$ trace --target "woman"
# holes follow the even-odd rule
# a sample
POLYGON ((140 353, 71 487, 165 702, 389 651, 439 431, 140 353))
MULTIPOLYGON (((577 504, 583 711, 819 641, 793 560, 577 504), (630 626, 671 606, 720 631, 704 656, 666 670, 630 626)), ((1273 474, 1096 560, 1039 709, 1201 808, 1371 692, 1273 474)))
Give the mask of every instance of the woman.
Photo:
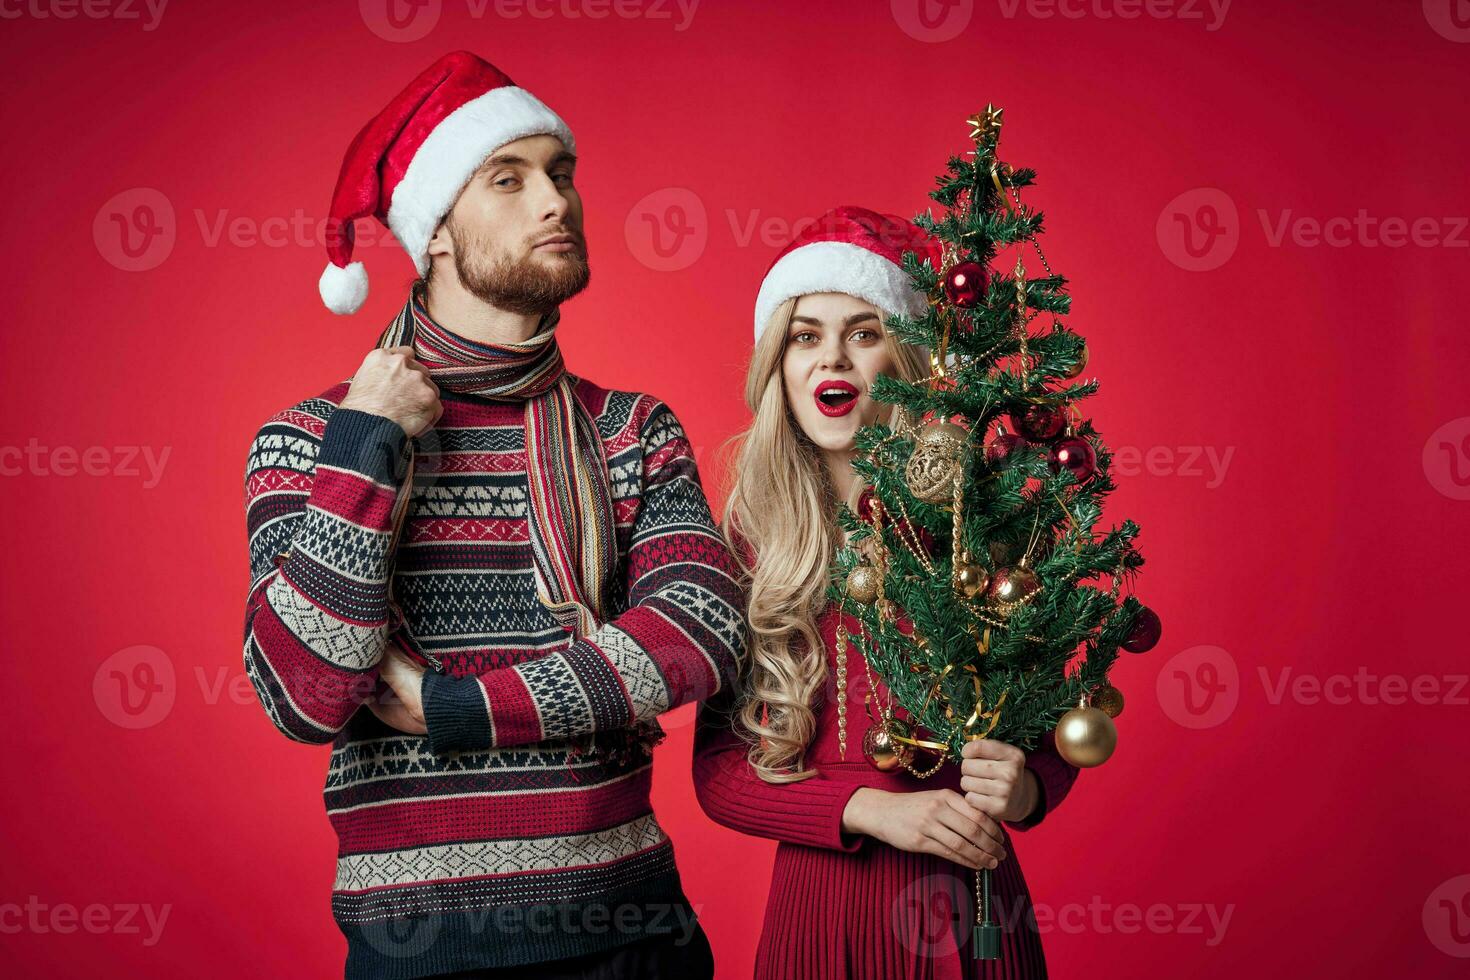
POLYGON ((710 702, 702 711, 694 762, 696 791, 707 814, 727 827, 780 841, 756 961, 757 978, 1043 977, 1046 970, 1027 891, 1006 831, 1032 828, 1064 798, 1077 772, 1046 746, 1031 754, 992 739, 970 743, 961 766, 947 765, 931 779, 921 780, 902 769, 882 773, 864 758, 864 734, 891 696, 850 643, 843 652, 836 646, 837 610, 825 600, 828 570, 842 535, 834 520, 840 501, 857 503, 862 487, 852 468, 855 431, 885 411, 869 394, 880 373, 917 381, 927 375, 927 352, 896 341, 884 328, 888 312, 918 313, 924 306, 900 265, 905 250, 933 257, 923 233, 907 221, 858 208, 838 208, 824 217, 780 254, 763 281, 756 308, 757 342, 747 377, 746 400, 755 417, 741 439, 723 525, 746 571, 752 662, 737 701, 710 702), (999 961, 975 961, 972 946, 975 869, 993 871, 993 912, 1004 932, 999 961))

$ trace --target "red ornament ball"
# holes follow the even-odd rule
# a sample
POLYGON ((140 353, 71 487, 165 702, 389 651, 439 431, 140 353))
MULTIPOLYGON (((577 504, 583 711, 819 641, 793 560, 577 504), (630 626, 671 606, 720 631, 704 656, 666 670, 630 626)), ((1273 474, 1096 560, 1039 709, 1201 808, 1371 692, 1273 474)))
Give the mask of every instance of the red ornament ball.
POLYGON ((1003 433, 998 435, 985 448, 984 454, 987 462, 992 466, 998 465, 1010 457, 1013 452, 1024 447, 1025 443, 1024 439, 1015 433, 1003 433))
POLYGON ((1024 409, 1010 413, 1011 423, 1025 439, 1037 442, 1047 442, 1059 435, 1066 424, 1066 414, 1060 406, 1046 404, 1028 404, 1024 409))
POLYGON ((971 308, 977 305, 985 294, 988 279, 985 268, 977 262, 968 261, 955 264, 945 276, 943 286, 944 295, 951 304, 964 308, 971 308))
POLYGON ((861 493, 857 503, 856 512, 859 518, 865 522, 870 522, 872 518, 872 506, 874 498, 874 493, 872 488, 866 488, 861 493))
POLYGON ((1128 634, 1121 644, 1122 648, 1133 653, 1144 653, 1156 645, 1161 635, 1161 622, 1159 616, 1151 608, 1143 607, 1128 634))
POLYGON ((1091 445, 1086 439, 1078 436, 1071 436, 1059 440, 1051 449, 1049 461, 1052 472, 1059 472, 1064 467, 1073 473, 1078 483, 1087 482, 1096 472, 1096 457, 1091 445))
POLYGON ((1006 604, 1019 602, 1037 590, 1040 586, 1039 578, 1030 569, 1022 567, 998 569, 992 576, 987 592, 988 597, 993 603, 1006 604))

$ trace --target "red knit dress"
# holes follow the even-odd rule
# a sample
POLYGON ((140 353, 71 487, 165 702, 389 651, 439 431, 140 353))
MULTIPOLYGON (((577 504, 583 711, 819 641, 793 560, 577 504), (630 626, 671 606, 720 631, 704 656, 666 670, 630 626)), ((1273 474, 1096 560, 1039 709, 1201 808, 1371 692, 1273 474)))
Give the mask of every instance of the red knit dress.
MULTIPOLYGON (((861 652, 849 644, 846 760, 839 754, 834 649, 837 609, 830 605, 818 622, 828 655, 828 685, 817 715, 817 732, 805 760, 818 774, 798 783, 774 784, 761 780, 747 762, 747 744, 731 729, 728 705, 707 704, 702 710, 695 744, 694 777, 700 804, 712 819, 734 830, 779 841, 755 969, 756 980, 942 980, 986 977, 1016 980, 1046 977, 1046 966, 1019 858, 1007 832, 1007 858, 992 874, 992 915, 1003 929, 1001 957, 993 961, 974 960, 971 935, 975 918, 974 871, 937 856, 901 851, 873 838, 841 831, 843 811, 852 793, 864 786, 896 792, 950 788, 959 791, 960 768, 952 763, 924 781, 904 771, 880 773, 865 760, 861 742, 870 722, 863 703, 869 686, 861 652)), ((1001 825, 1011 831, 1032 828, 1066 796, 1078 771, 1060 758, 1049 740, 1028 756, 1027 767, 1035 773, 1042 793, 1037 809, 1025 822, 1001 825)), ((875 704, 889 704, 889 692, 875 673, 875 704)), ((859 622, 847 616, 848 629, 856 632, 859 622)))

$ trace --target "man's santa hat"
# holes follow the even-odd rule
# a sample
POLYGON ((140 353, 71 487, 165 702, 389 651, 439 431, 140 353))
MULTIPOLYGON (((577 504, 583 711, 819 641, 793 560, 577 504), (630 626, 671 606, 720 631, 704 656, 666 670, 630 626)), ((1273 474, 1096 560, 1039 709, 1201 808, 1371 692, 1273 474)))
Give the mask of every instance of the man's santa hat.
POLYGON ((461 51, 443 56, 404 89, 356 135, 346 153, 331 203, 327 249, 330 260, 318 284, 325 305, 339 315, 357 312, 368 295, 368 282, 363 263, 351 261, 354 238, 353 221, 372 215, 387 226, 412 258, 420 276, 428 270, 427 243, 471 176, 495 150, 510 142, 532 135, 556 135, 570 152, 576 151, 571 131, 559 116, 495 67, 472 53, 461 51))
POLYGON ((918 316, 925 307, 925 295, 913 289, 901 262, 904 252, 913 252, 939 269, 939 259, 934 239, 908 220, 859 207, 847 206, 832 209, 806 228, 778 255, 766 273, 757 298, 754 317, 755 335, 758 342, 776 309, 787 300, 811 293, 832 292, 850 294, 890 313, 918 316))

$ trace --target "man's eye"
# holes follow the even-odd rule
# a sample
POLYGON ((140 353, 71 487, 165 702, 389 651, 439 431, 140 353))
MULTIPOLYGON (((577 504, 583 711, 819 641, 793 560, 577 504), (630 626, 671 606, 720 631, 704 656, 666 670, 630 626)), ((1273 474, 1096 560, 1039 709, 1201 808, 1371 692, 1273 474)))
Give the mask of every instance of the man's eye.
POLYGON ((507 187, 511 186, 517 182, 517 178, 513 176, 504 176, 495 179, 493 182, 496 187, 507 187))
POLYGON ((561 173, 553 175, 553 180, 560 184, 565 185, 572 183, 573 177, 571 173, 561 173))

